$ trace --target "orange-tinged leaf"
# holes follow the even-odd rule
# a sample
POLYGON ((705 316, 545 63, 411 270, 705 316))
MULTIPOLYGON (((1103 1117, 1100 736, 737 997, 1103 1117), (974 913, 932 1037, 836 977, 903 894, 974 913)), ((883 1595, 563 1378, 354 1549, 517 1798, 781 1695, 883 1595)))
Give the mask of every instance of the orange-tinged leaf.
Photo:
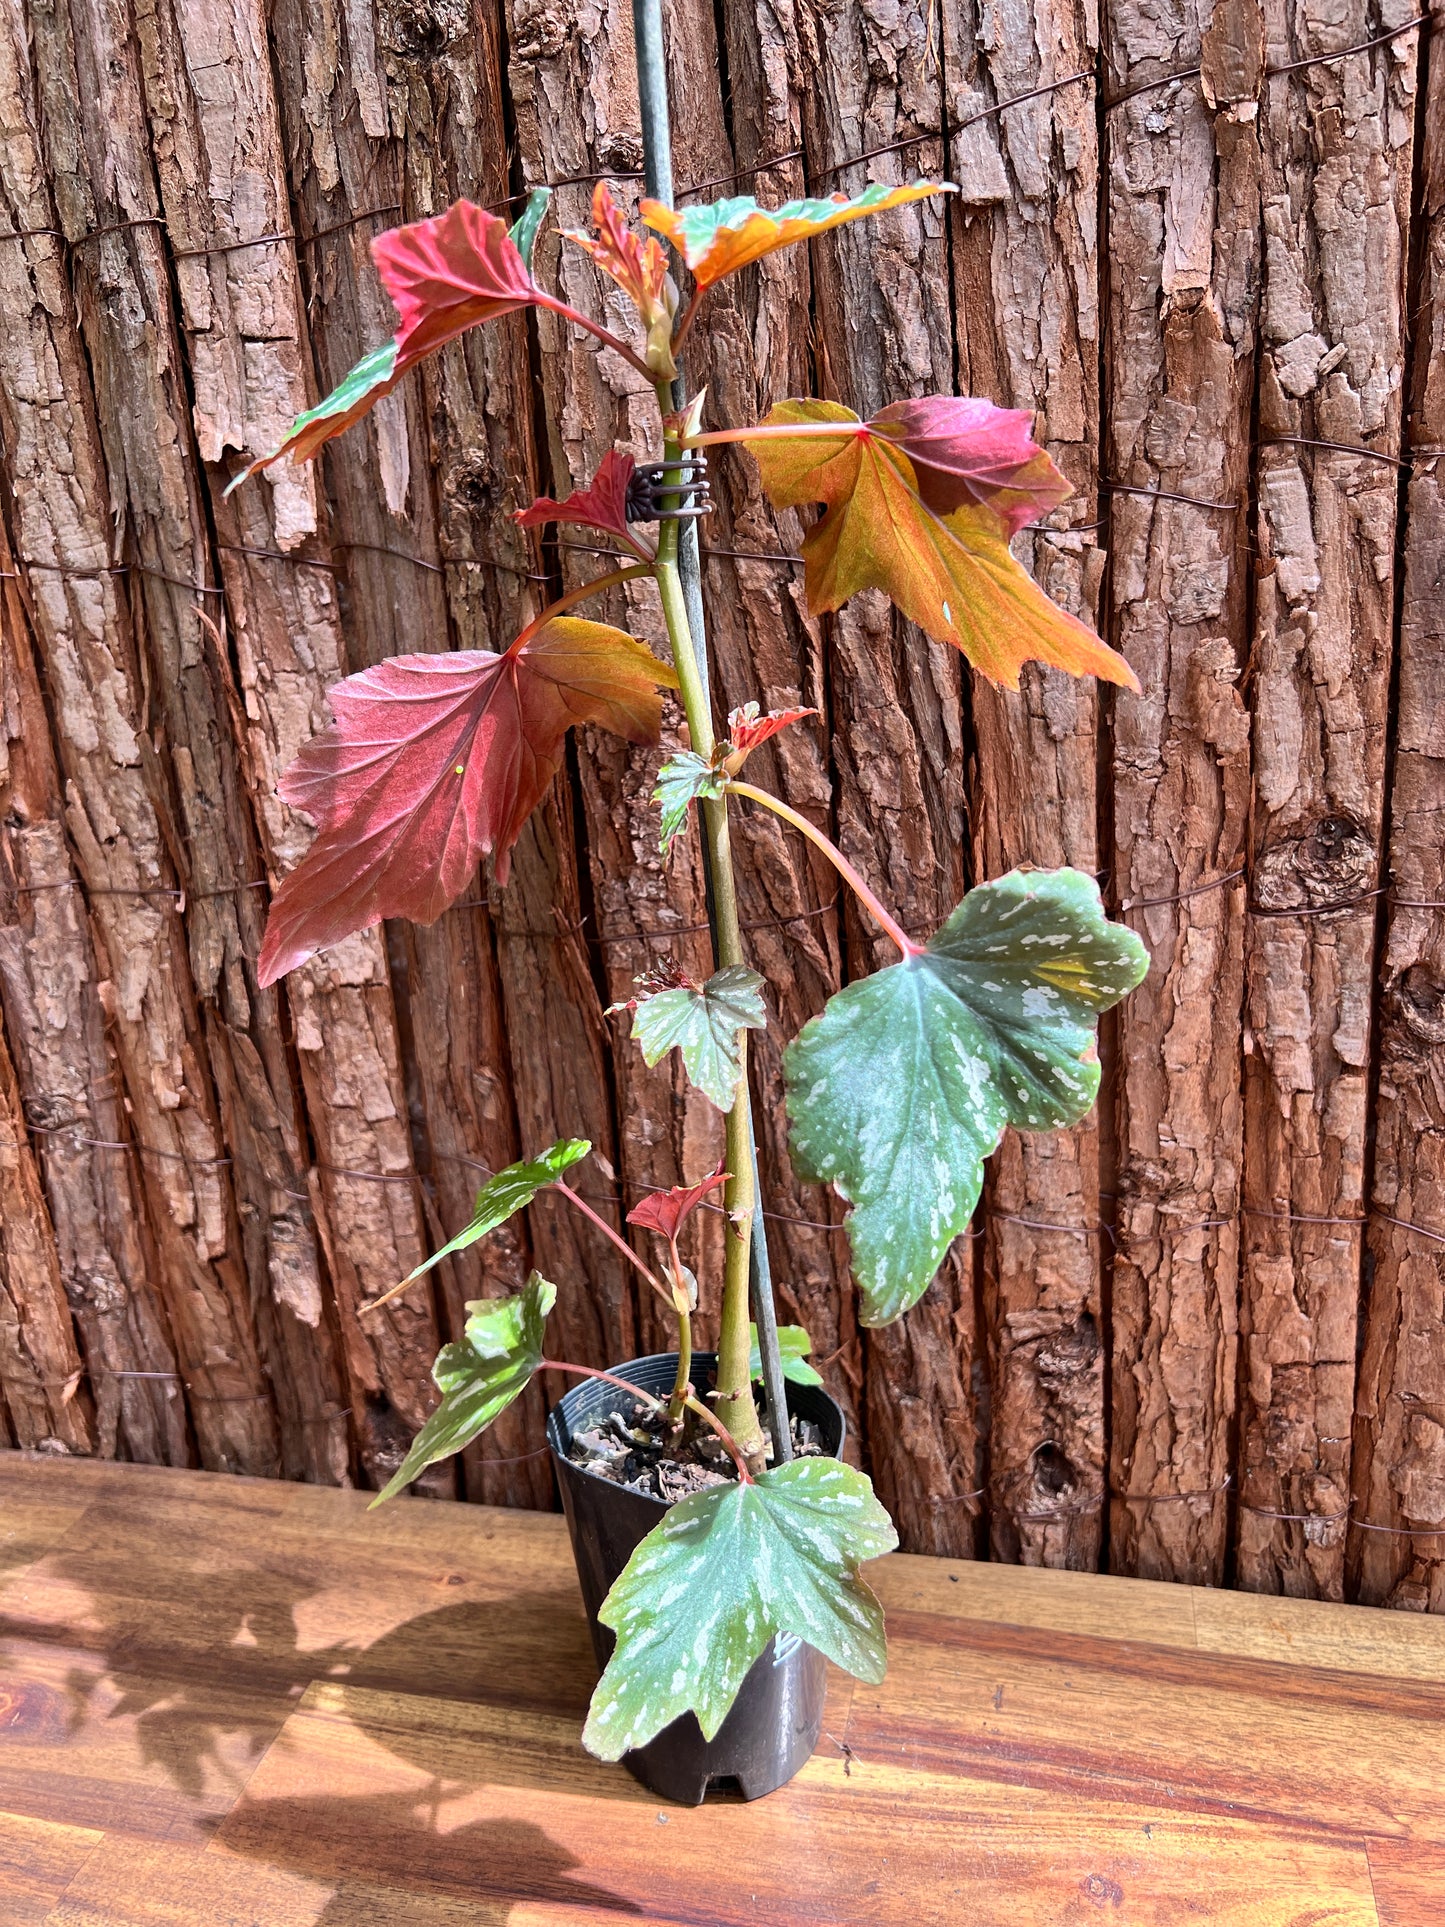
POLYGON ((639 236, 628 227, 605 182, 599 181, 594 190, 592 211, 595 235, 564 229, 564 237, 584 249, 625 292, 638 310, 648 336, 647 359, 660 375, 670 377, 677 373, 671 355, 672 326, 677 306, 677 292, 669 276, 666 252, 656 238, 639 236))
POLYGON ((820 500, 828 510, 803 541, 806 597, 814 614, 834 610, 863 588, 878 587, 929 634, 959 648, 982 675, 1006 688, 1017 689, 1022 663, 1035 659, 1078 675, 1088 674, 1137 690, 1137 681, 1125 660, 1047 597, 1008 550, 1011 527, 1061 499, 1048 458, 1030 442, 1016 470, 994 463, 991 480, 940 460, 938 412, 929 421, 928 492, 957 498, 961 504, 946 513, 930 506, 896 418, 865 422, 835 403, 787 400, 774 408, 762 428, 799 431, 745 436, 762 469, 764 487, 775 505, 788 508, 820 500), (1036 493, 1021 480, 1033 469, 1036 493))
POLYGON ((710 204, 678 210, 646 198, 640 204, 644 222, 673 242, 700 287, 704 287, 775 250, 869 215, 953 190, 951 183, 923 181, 902 185, 875 183, 854 198, 838 192, 828 197, 792 201, 776 209, 765 209, 750 197, 734 197, 710 204))
POLYGON ((260 981, 271 983, 318 950, 390 916, 431 923, 470 885, 480 858, 492 854, 499 883, 505 882, 510 849, 559 766, 566 729, 574 723, 595 722, 636 743, 656 742, 661 724, 660 688, 676 688, 675 673, 633 637, 606 625, 560 616, 518 639, 504 655, 475 651, 393 657, 339 683, 329 692, 334 725, 304 747, 278 786, 283 799, 317 819, 320 834, 304 858, 283 882, 273 902, 260 958, 260 981))

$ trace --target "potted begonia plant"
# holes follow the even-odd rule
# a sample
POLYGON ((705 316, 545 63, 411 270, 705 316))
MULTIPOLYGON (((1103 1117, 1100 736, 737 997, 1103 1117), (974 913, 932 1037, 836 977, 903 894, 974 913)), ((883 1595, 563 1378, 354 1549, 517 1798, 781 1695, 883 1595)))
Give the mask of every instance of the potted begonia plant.
POLYGON ((655 1243, 643 1257, 568 1182, 587 1142, 562 1140, 490 1179, 473 1221, 396 1290, 497 1227, 547 1187, 593 1218, 677 1320, 677 1352, 599 1370, 548 1356, 545 1330, 556 1287, 534 1273, 519 1296, 472 1303, 464 1333, 435 1360, 440 1400, 381 1499, 478 1436, 539 1372, 578 1376, 548 1424, 602 1670, 582 1739, 591 1750, 685 1800, 725 1777, 753 1796, 789 1777, 817 1740, 824 1656, 869 1682, 885 1671, 883 1614, 858 1569, 897 1541, 865 1475, 841 1461, 843 1426, 794 1328, 780 1335, 790 1413, 763 1407, 749 1297, 749 1243, 758 1206, 748 1093, 747 1034, 765 1024, 764 983, 745 956, 728 842, 732 808, 771 809, 819 847, 899 951, 898 960, 837 992, 786 1049, 783 1074, 794 1167, 842 1197, 864 1325, 892 1322, 918 1300, 977 1206, 984 1162, 1007 1127, 1043 1132, 1081 1119, 1097 1091, 1096 1019, 1142 979, 1148 958, 1137 936, 1106 919, 1095 880, 1074 870, 1018 870, 974 888, 926 943, 911 938, 822 830, 744 774, 753 749, 814 713, 737 708, 720 731, 694 645, 678 563, 682 520, 706 509, 706 449, 742 442, 777 507, 825 506, 803 543, 808 608, 822 615, 870 586, 1006 689, 1028 659, 1137 688, 1125 661, 1045 595, 1009 551, 1011 537, 1070 493, 1024 413, 953 395, 901 400, 867 421, 828 400, 782 400, 760 424, 708 426, 705 397, 676 406, 676 356, 715 283, 776 249, 949 190, 923 181, 767 209, 744 197, 678 211, 644 198, 639 232, 598 184, 591 232, 566 235, 624 290, 638 317, 626 341, 542 289, 530 264, 548 196, 535 193, 515 226, 468 202, 378 236, 372 252, 401 326, 247 474, 283 456, 302 461, 362 415, 419 361, 468 329, 524 307, 548 308, 598 337, 655 388, 659 416, 652 460, 613 449, 584 488, 534 503, 521 522, 584 524, 617 550, 617 564, 541 609, 505 650, 399 655, 338 683, 331 692, 334 725, 303 748, 281 783, 282 797, 316 819, 316 841, 275 892, 260 959, 270 983, 323 947, 390 916, 431 922, 469 889, 483 858, 504 886, 511 847, 559 767, 569 726, 595 723, 641 745, 658 741, 664 691, 678 691, 689 739, 656 778, 662 849, 699 820, 715 899, 716 969, 702 983, 667 965, 637 987, 631 1027, 649 1065, 676 1049, 691 1081, 725 1116, 725 1153, 717 1170, 644 1200, 629 1216, 655 1243), (672 652, 668 663, 628 633, 571 613, 588 596, 644 578, 655 583, 672 652), (678 1234, 692 1210, 722 1204, 724 1275, 698 1283, 679 1257, 678 1234), (720 1312, 717 1354, 694 1354, 690 1326, 701 1290, 720 1312), (682 303, 660 235, 690 277, 682 303))

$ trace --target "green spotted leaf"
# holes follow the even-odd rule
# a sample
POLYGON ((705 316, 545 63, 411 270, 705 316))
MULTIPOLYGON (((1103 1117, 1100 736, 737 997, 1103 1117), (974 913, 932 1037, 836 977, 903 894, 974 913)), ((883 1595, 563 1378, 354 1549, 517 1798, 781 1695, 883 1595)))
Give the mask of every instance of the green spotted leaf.
POLYGON ((996 1147, 1005 1126, 1042 1131, 1074 1124, 1088 1111, 1098 1091, 1097 1018, 1143 980, 1149 956, 1135 933, 1107 921, 1095 881, 1077 870, 1016 871, 971 891, 921 953, 845 987, 796 1037, 783 1058, 793 1154, 802 1176, 831 1183, 853 1206, 846 1223, 867 1326, 890 1323, 919 1299, 978 1202, 984 1158, 996 1147))
POLYGON ((674 837, 685 828, 689 807, 695 800, 705 798, 716 799, 724 794, 727 781, 726 771, 713 766, 697 753, 689 750, 681 752, 661 768, 653 795, 661 810, 661 850, 666 854, 674 837))
MULTIPOLYGON (((823 1383, 821 1375, 808 1360, 812 1345, 809 1335, 803 1327, 784 1325, 777 1328, 780 1358, 784 1378, 798 1384, 820 1387, 823 1383)), ((755 1381, 762 1378, 761 1350, 757 1327, 754 1322, 750 1327, 750 1375, 755 1381)))
POLYGON ((411 1284, 443 1259, 468 1248, 530 1203, 539 1191, 554 1183, 591 1151, 591 1141, 568 1139, 555 1143, 535 1159, 516 1163, 495 1174, 478 1192, 473 1220, 457 1235, 409 1274, 403 1285, 411 1284))
POLYGON ((741 1029, 763 1029, 767 1023, 761 993, 764 980, 758 972, 737 965, 721 968, 700 988, 690 985, 668 989, 640 999, 635 1010, 632 1032, 649 1067, 655 1066, 673 1047, 680 1049, 688 1078, 720 1111, 732 1110, 740 1072, 738 1033, 741 1029))
POLYGON ((616 1648, 594 1694, 582 1740, 596 1756, 611 1761, 646 1743, 685 1712, 694 1711, 706 1739, 715 1737, 751 1665, 775 1635, 792 1632, 861 1680, 877 1684, 887 1668, 882 1608, 857 1571, 860 1563, 894 1549, 897 1534, 864 1475, 834 1459, 811 1457, 765 1473, 755 1483, 721 1485, 679 1502, 640 1544, 606 1598, 598 1616, 617 1636, 616 1648))
POLYGON ((529 270, 536 238, 550 202, 552 190, 543 186, 532 190, 522 214, 509 230, 509 238, 520 254, 525 265, 529 270))
POLYGON ((433 1376, 444 1397, 416 1436, 400 1468, 371 1505, 378 1505, 394 1496, 430 1465, 463 1449, 519 1397, 542 1361, 544 1324, 556 1300, 556 1288, 534 1271, 520 1296, 468 1302, 464 1339, 443 1347, 433 1367, 433 1376))

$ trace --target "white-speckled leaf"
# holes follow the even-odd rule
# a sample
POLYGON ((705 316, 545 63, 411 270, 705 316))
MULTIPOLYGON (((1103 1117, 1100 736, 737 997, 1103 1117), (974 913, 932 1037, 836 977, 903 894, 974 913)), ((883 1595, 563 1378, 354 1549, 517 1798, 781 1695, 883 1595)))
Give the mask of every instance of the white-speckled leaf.
POLYGON ((762 1029, 767 1021, 760 993, 764 980, 757 972, 737 965, 721 968, 700 989, 690 985, 662 991, 638 1000, 631 1034, 640 1043, 646 1063, 654 1067, 671 1048, 679 1047, 688 1078, 720 1111, 732 1110, 740 1071, 738 1034, 741 1029, 762 1029))
POLYGON ((463 1339, 442 1347, 433 1366, 433 1377, 444 1397, 416 1436, 401 1466, 371 1505, 376 1506, 390 1498, 430 1465, 461 1450, 491 1424, 522 1392, 542 1361, 545 1322, 556 1300, 556 1287, 533 1271, 521 1294, 500 1299, 469 1301, 463 1339))
POLYGON ((970 892, 923 952, 847 987, 794 1040, 784 1057, 793 1156, 802 1176, 831 1183, 854 1206, 847 1223, 866 1325, 886 1325, 917 1302, 976 1206, 985 1159, 1006 1127, 1042 1131, 1076 1123, 1091 1107, 1098 1089, 1097 1018, 1143 980, 1149 956, 1135 933, 1106 919, 1096 882, 1076 870, 1014 872, 970 892))
POLYGON ((833 1459, 809 1458, 763 1474, 754 1484, 712 1488, 674 1505, 638 1548, 607 1596, 599 1616, 617 1635, 616 1649, 594 1694, 583 1740, 596 1756, 611 1761, 642 1745, 690 1710, 708 1739, 715 1737, 751 1665, 776 1633, 794 1633, 858 1678, 876 1684, 887 1669, 882 1607, 856 1571, 860 1563, 894 1549, 897 1534, 864 1475, 833 1459))

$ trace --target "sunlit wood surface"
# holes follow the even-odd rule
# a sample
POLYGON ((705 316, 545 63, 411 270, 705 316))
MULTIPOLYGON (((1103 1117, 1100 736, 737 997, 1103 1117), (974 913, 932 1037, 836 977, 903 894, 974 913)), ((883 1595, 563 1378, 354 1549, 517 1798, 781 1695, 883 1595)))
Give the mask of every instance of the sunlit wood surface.
POLYGON ((897 1556, 872 1569, 890 1614, 891 1672, 880 1690, 836 1678, 818 1754, 791 1787, 764 1802, 671 1809, 581 1751, 577 1735, 595 1673, 560 1518, 411 1500, 369 1516, 361 1494, 171 1470, 0 1454, 0 1920, 4 1927, 440 1927, 642 1919, 676 1923, 951 1922, 961 1927, 1208 1922, 1237 1927, 1440 1927, 1445 1913, 1445 1624, 1422 1617, 1103 1578, 897 1556))

